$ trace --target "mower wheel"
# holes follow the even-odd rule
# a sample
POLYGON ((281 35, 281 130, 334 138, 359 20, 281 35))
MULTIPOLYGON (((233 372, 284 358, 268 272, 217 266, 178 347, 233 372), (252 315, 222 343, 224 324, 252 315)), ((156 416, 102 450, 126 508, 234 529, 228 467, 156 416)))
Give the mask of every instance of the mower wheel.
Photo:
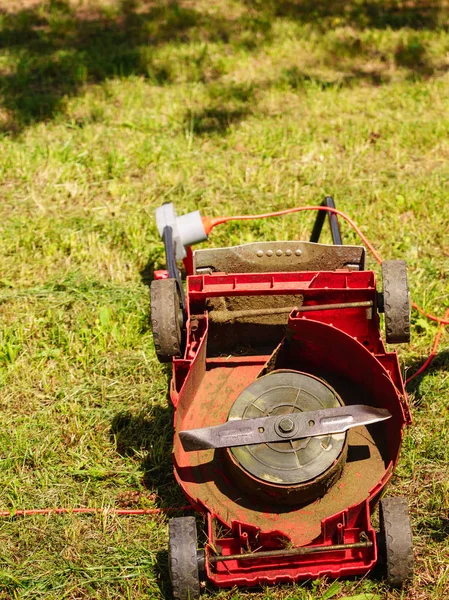
POLYGON ((200 592, 199 569, 197 551, 197 535, 195 517, 180 517, 170 519, 169 524, 169 567, 173 596, 174 600, 198 600, 200 596, 200 592))
POLYGON ((408 503, 405 498, 393 497, 389 497, 380 501, 379 510, 381 536, 385 558, 388 583, 393 587, 400 587, 413 576, 414 565, 412 533, 408 509, 408 503))
POLYGON ((411 309, 410 300, 410 294, 407 279, 407 269, 405 261, 399 260, 382 261, 383 294, 386 334, 386 341, 391 344, 406 343, 410 342, 411 309))
POLYGON ((172 358, 181 356, 182 335, 183 321, 183 314, 180 297, 175 279, 161 279, 152 281, 150 289, 151 319, 154 345, 158 360, 162 363, 170 362, 172 358))

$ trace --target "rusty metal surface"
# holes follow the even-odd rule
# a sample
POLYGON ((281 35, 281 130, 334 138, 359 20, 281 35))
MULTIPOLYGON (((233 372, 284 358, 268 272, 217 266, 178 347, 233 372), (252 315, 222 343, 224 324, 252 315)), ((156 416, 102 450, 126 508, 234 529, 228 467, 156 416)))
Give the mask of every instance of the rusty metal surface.
MULTIPOLYGON (((295 334, 302 342, 295 343, 277 368, 300 368, 319 377, 324 377, 348 405, 357 403, 363 398, 364 403, 386 408, 393 414, 393 418, 376 425, 349 430, 348 435, 348 458, 339 479, 320 500, 301 507, 283 507, 273 502, 256 501, 241 491, 229 475, 225 460, 226 451, 214 450, 186 453, 183 449, 177 434, 174 439, 174 454, 175 476, 188 497, 199 507, 204 507, 227 526, 237 523, 249 523, 265 532, 280 532, 289 538, 294 546, 306 545, 320 536, 322 520, 363 502, 389 478, 392 466, 397 460, 404 422, 404 417, 397 390, 382 364, 358 340, 329 325, 300 318, 294 321, 295 334), (357 353, 359 369, 354 369, 351 358, 357 353), (338 353, 331 352, 334 347, 341 348, 338 353)), ((204 346, 192 367, 187 383, 179 395, 175 417, 175 431, 218 425, 224 422, 236 398, 259 374, 264 364, 226 364, 226 358, 214 360, 214 364, 206 368, 204 346)))
POLYGON ((279 315, 288 315, 293 310, 300 312, 315 312, 325 310, 332 310, 352 308, 359 308, 363 307, 368 308, 373 308, 373 301, 363 301, 359 302, 351 302, 328 304, 319 304, 307 306, 302 306, 302 304, 294 305, 286 307, 237 310, 212 310, 209 314, 209 321, 215 323, 225 323, 229 324, 235 321, 245 319, 257 320, 261 317, 275 317, 279 315))
MULTIPOLYGON (((302 294, 293 293, 273 296, 255 296, 247 295, 235 297, 229 296, 211 298, 207 300, 206 307, 208 311, 209 325, 208 351, 209 355, 226 353, 239 346, 243 349, 247 346, 258 347, 268 346, 273 342, 278 344, 284 335, 289 315, 293 308, 301 306, 304 298, 302 294)), ((267 355, 272 351, 268 347, 267 355)))
MULTIPOLYGON (((346 433, 294 440, 289 439, 279 430, 279 437, 284 436, 282 442, 232 447, 225 454, 225 466, 228 477, 239 487, 246 497, 265 502, 274 502, 278 505, 302 505, 324 495, 338 478, 346 460, 347 448, 347 437, 346 433)), ((273 420, 273 426, 280 424, 287 414, 293 418, 305 411, 341 406, 341 399, 329 386, 315 377, 296 371, 281 371, 257 378, 238 396, 229 413, 227 426, 233 430, 260 416, 273 420)), ((262 435, 257 427, 255 435, 262 435)), ((308 428, 310 417, 305 422, 308 428)))
POLYGON ((340 269, 357 271, 365 269, 365 249, 360 246, 338 246, 296 241, 283 241, 281 242, 258 242, 231 247, 196 250, 193 254, 194 273, 200 274, 217 272, 238 273, 291 272, 298 271, 334 271, 340 269))
MULTIPOLYGON (((227 474, 223 451, 210 450, 185 453, 177 434, 174 441, 175 474, 188 496, 195 502, 199 500, 215 515, 229 526, 234 522, 251 523, 265 532, 278 531, 289 537, 295 546, 301 546, 311 542, 321 534, 321 520, 367 498, 370 491, 385 474, 386 465, 372 436, 365 426, 348 432, 349 453, 360 459, 347 462, 339 480, 321 500, 299 509, 295 507, 286 510, 272 502, 258 502, 246 497, 227 474)), ((216 425, 225 420, 235 398, 257 376, 260 365, 229 368, 225 366, 206 371, 199 386, 195 391, 195 398, 177 428, 191 428, 196 425, 205 426, 216 425)))
POLYGON ((260 320, 260 317, 275 317, 279 315, 284 315, 286 323, 287 321, 287 317, 293 309, 299 307, 293 306, 287 306, 289 307, 270 308, 239 310, 234 311, 230 310, 214 310, 209 313, 209 321, 216 323, 223 323, 230 324, 238 320, 260 320))
MULTIPOLYGON (((237 560, 206 566, 208 579, 220 587, 274 583, 321 577, 330 573, 335 576, 363 574, 373 567, 377 557, 376 536, 369 518, 392 475, 398 458, 404 426, 409 417, 406 398, 396 354, 387 353, 380 337, 374 274, 370 271, 288 272, 194 275, 188 278, 189 315, 201 315, 192 331, 188 328, 187 348, 183 359, 175 360, 171 396, 175 409, 174 465, 176 478, 194 507, 207 516, 207 530, 211 545, 224 555, 277 550, 308 545, 318 546, 360 542, 365 531, 373 547, 293 557, 268 558, 241 563, 237 560), (238 485, 229 464, 230 450, 208 450, 185 453, 176 433, 183 429, 213 426, 225 421, 227 412, 243 389, 262 374, 273 369, 298 369, 326 381, 349 406, 359 402, 390 410, 392 418, 384 422, 348 431, 347 459, 342 470, 336 474, 320 499, 304 503, 280 504, 276 493, 269 499, 255 498, 250 488, 238 485), (291 311, 283 343, 275 350, 280 341, 275 335, 266 338, 272 324, 235 322, 231 327, 209 322, 210 310, 255 310, 267 306, 267 298, 290 295, 304 295, 305 305, 371 301, 373 305, 370 318, 365 307, 307 312, 291 311), (245 327, 231 352, 224 352, 223 343, 240 324, 245 327), (212 328, 221 351, 218 357, 210 346, 212 328), (259 329, 256 345, 248 335, 249 326, 259 329), (247 302, 249 296, 258 298, 258 304, 247 302), (233 305, 237 297, 244 305, 233 305)), ((293 303, 285 301, 279 307, 293 303)))
POLYGON ((353 549, 368 548, 373 547, 373 542, 369 541, 361 541, 361 542, 315 546, 310 546, 281 550, 267 551, 246 553, 246 554, 212 556, 208 559, 210 563, 214 563, 235 560, 259 560, 262 558, 285 557, 290 556, 303 556, 309 554, 338 551, 344 551, 353 549))
POLYGON ((373 301, 362 301, 360 302, 347 302, 341 303, 323 304, 319 304, 307 306, 301 306, 295 309, 298 312, 314 312, 324 310, 335 310, 339 309, 360 308, 362 307, 369 308, 373 307, 373 301))

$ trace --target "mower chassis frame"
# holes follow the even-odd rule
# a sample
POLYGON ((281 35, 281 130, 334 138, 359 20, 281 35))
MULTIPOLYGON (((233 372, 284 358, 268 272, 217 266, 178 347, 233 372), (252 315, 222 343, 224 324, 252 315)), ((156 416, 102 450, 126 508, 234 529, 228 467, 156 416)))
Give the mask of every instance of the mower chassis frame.
MULTIPOLYGON (((368 271, 340 270, 329 272, 202 273, 196 272, 193 251, 188 247, 184 265, 187 277, 187 292, 185 296, 175 258, 171 232, 168 226, 163 234, 168 271, 155 271, 155 279, 175 278, 180 288, 186 323, 186 343, 183 358, 173 358, 173 371, 170 396, 175 409, 174 463, 176 479, 194 508, 206 517, 208 539, 204 554, 204 566, 207 578, 218 587, 248 586, 283 583, 325 576, 335 577, 367 574, 376 564, 378 559, 377 535, 371 523, 371 516, 391 477, 398 459, 405 425, 412 422, 396 353, 387 352, 380 336, 376 287, 374 273, 368 271), (279 528, 265 529, 226 514, 196 492, 186 475, 190 469, 180 468, 185 460, 178 435, 201 372, 216 365, 250 365, 265 368, 270 357, 258 355, 219 357, 206 357, 206 351, 209 326, 206 299, 219 297, 288 295, 299 292, 304 296, 304 305, 312 307, 310 312, 293 311, 288 318, 289 328, 295 337, 295 327, 307 332, 310 327, 322 328, 361 353, 365 364, 374 364, 389 396, 385 406, 394 414, 388 429, 389 456, 383 474, 364 499, 322 519, 320 534, 303 544, 293 545, 279 523, 279 528), (356 306, 347 310, 319 310, 318 304, 358 303, 371 302, 371 308, 356 306), (359 321, 370 324, 361 331, 356 327, 359 321)), ((327 213, 334 245, 343 244, 336 214, 327 213)), ((310 241, 318 242, 326 216, 325 210, 317 214, 310 241)), ((335 208, 334 200, 327 196, 322 205, 335 208)))

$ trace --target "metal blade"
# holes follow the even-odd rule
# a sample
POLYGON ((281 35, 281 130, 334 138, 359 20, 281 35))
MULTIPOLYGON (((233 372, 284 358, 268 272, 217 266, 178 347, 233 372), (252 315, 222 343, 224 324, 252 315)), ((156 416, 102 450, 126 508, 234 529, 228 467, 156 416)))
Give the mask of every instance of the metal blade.
POLYGON ((213 448, 231 447, 269 443, 319 436, 342 433, 355 426, 366 425, 389 419, 392 415, 388 410, 364 405, 353 405, 325 409, 257 418, 232 420, 218 426, 182 431, 179 434, 184 450, 190 451, 213 448))

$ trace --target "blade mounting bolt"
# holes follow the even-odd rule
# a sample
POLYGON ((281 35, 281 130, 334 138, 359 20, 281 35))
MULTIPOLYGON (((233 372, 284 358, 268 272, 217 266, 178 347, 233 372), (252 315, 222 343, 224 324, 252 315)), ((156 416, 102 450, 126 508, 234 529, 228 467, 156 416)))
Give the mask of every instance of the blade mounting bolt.
POLYGON ((293 431, 294 427, 294 423, 291 418, 286 417, 281 420, 278 425, 280 430, 284 433, 289 433, 293 431))

